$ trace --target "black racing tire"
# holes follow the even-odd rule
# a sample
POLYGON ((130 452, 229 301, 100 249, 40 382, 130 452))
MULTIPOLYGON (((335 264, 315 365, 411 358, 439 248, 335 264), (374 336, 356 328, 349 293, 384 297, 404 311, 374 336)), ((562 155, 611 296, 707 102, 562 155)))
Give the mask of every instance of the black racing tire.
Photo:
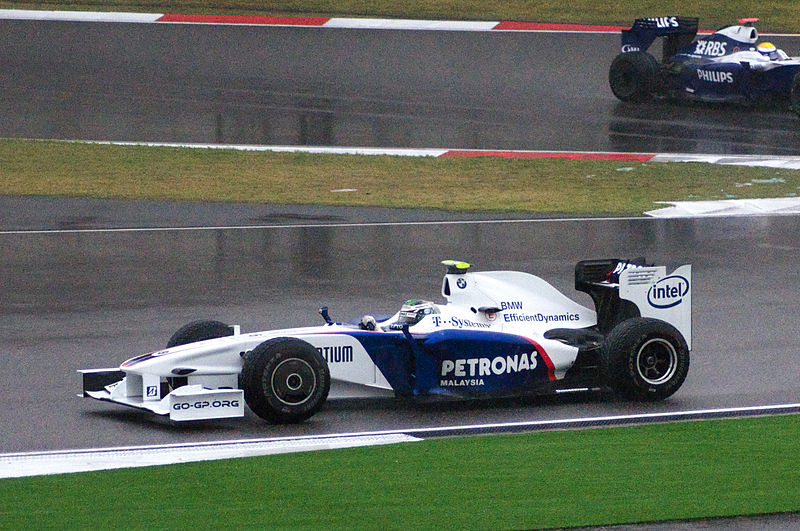
POLYGON ((276 424, 295 423, 304 421, 319 411, 327 398, 330 387, 330 374, 326 361, 314 346, 304 341, 294 338, 275 338, 262 343, 246 354, 241 375, 241 384, 248 407, 257 415, 263 419, 276 424))
POLYGON ((209 320, 197 320, 189 323, 178 329, 169 340, 166 347, 169 348, 204 340, 229 336, 233 335, 234 331, 232 327, 219 321, 209 320))
POLYGON ((791 109, 796 115, 800 116, 800 72, 797 72, 793 78, 790 94, 790 105, 791 109))
POLYGON ((608 335, 601 350, 601 368, 607 384, 619 395, 627 399, 643 401, 653 401, 662 400, 672 395, 681 387, 688 373, 690 358, 688 346, 682 334, 671 324, 657 319, 637 317, 626 320, 617 325, 608 335))
POLYGON ((609 82, 611 90, 618 99, 624 102, 644 102, 652 99, 655 91, 659 68, 659 63, 652 55, 640 51, 619 54, 613 61, 609 69, 609 82))
MULTIPOLYGON (((232 327, 222 322, 213 320, 199 320, 188 323, 177 330, 170 338, 166 346, 168 348, 192 343, 209 339, 214 339, 233 335, 234 331, 232 327)), ((167 392, 188 384, 188 378, 184 376, 175 376, 166 378, 168 387, 165 391, 167 392)))

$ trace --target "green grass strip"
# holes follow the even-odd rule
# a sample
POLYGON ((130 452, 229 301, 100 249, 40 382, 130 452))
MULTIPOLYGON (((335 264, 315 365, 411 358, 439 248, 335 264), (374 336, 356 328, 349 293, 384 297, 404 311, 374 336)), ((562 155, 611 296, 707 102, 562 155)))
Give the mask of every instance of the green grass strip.
POLYGON ((752 0, 706 0, 689 4, 684 0, 642 0, 635 2, 598 2, 594 0, 572 0, 568 5, 551 0, 408 0, 369 0, 273 0, 267 3, 257 0, 72 0, 35 3, 29 0, 15 1, 6 0, 0 3, 1 8, 31 9, 153 12, 176 13, 216 13, 231 14, 382 17, 437 19, 444 20, 508 20, 597 24, 630 25, 635 18, 676 15, 701 17, 701 28, 715 29, 723 25, 734 24, 741 17, 760 17, 759 31, 800 31, 797 14, 797 6, 795 0, 774 0, 767 2, 752 0))
POLYGON ((5 529, 42 528, 253 528, 512 529, 591 525, 797 511, 800 507, 800 468, 795 465, 800 446, 800 416, 787 416, 494 436, 441 439, 395 445, 113 471, 2 480, 0 484, 0 521, 5 529))
POLYGON ((444 209, 454 211, 480 211, 583 215, 639 215, 644 211, 660 207, 656 201, 707 200, 741 198, 793 197, 800 191, 800 171, 691 163, 658 163, 480 158, 435 158, 247 152, 229 150, 76 144, 48 141, 0 140, 0 180, 3 194, 199 201, 235 201, 281 204, 311 204, 444 209), (356 192, 334 192, 353 188, 356 192))

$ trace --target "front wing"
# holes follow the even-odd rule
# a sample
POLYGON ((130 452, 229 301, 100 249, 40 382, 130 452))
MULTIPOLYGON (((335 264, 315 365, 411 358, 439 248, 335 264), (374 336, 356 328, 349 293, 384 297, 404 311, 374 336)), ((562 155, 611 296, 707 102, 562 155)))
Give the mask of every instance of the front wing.
POLYGON ((208 389, 200 385, 188 385, 180 387, 160 398, 161 393, 153 391, 148 392, 148 385, 141 394, 130 394, 123 392, 126 387, 143 385, 135 380, 143 380, 140 376, 125 373, 117 369, 79 370, 83 378, 83 396, 149 411, 158 415, 169 416, 170 420, 179 421, 202 420, 225 418, 236 418, 244 416, 244 398, 242 389, 208 389), (148 395, 157 397, 149 400, 148 395))

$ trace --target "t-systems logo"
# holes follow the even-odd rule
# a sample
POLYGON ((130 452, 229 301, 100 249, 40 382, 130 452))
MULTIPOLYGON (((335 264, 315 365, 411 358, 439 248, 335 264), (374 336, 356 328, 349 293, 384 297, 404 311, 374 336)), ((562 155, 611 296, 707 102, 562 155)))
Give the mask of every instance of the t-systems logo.
POLYGON ((648 303, 655 308, 664 309, 670 308, 678 305, 682 303, 684 297, 688 294, 690 286, 688 280, 682 276, 677 275, 674 275, 663 278, 650 287, 647 296, 648 303))

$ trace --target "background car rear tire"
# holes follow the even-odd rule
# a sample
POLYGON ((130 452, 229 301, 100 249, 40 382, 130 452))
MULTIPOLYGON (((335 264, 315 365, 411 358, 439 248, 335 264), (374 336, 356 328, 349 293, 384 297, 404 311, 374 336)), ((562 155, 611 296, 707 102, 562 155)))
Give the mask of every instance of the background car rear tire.
POLYGON ((660 63, 651 55, 642 51, 621 53, 613 61, 609 70, 609 83, 612 91, 617 98, 625 102, 642 102, 651 100, 653 96, 660 63))
POLYGON ((322 406, 327 398, 330 386, 330 373, 326 362, 322 356, 310 343, 294 338, 275 338, 262 343, 246 355, 241 376, 241 384, 248 407, 258 416, 272 423, 295 423, 304 421, 316 413, 322 406))
POLYGON ((189 323, 178 329, 172 336, 167 343, 166 348, 182 345, 204 340, 229 336, 233 335, 234 331, 232 327, 219 321, 209 320, 197 320, 189 323))
POLYGON ((790 102, 791 110, 800 117, 800 72, 797 72, 794 77, 792 83, 790 95, 790 102))
POLYGON ((657 319, 636 317, 626 320, 616 326, 608 335, 601 351, 601 365, 606 381, 617 394, 629 399, 645 401, 653 401, 665 399, 677 391, 683 383, 688 372, 690 358, 687 344, 681 333, 671 324, 657 319))

